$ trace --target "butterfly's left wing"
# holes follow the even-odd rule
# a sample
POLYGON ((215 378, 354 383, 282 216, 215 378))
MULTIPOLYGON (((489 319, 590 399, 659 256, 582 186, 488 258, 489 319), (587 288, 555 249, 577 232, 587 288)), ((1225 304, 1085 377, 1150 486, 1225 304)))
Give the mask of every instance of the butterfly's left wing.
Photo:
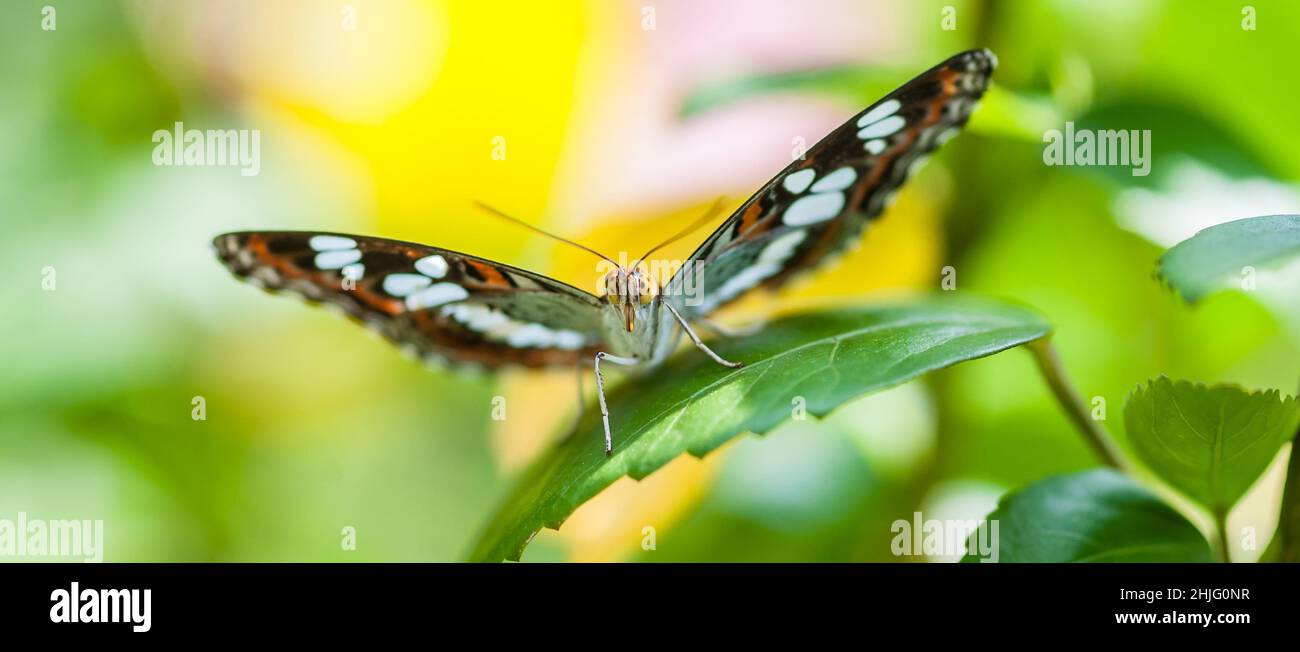
POLYGON ((954 56, 901 86, 826 136, 753 195, 702 244, 665 289, 665 296, 688 320, 702 317, 759 285, 777 288, 796 274, 826 262, 860 240, 864 225, 881 214, 913 169, 964 125, 988 85, 997 58, 988 50, 972 50, 954 56))
POLYGON ((515 365, 534 367, 573 364, 580 359, 590 359, 604 342, 606 304, 593 295, 538 274, 474 256, 409 242, 331 233, 254 231, 222 234, 213 243, 219 258, 237 277, 272 291, 300 294, 306 300, 335 306, 413 355, 426 361, 459 363, 491 368, 515 365))

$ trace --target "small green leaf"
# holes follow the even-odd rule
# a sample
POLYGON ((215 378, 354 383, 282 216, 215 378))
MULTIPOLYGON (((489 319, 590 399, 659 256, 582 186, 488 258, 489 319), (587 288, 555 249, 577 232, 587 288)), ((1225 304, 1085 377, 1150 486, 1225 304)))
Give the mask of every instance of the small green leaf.
POLYGON ((764 433, 798 411, 821 417, 849 399, 901 383, 932 370, 992 354, 1049 335, 1051 326, 1027 309, 985 300, 935 298, 892 307, 848 308, 786 317, 767 325, 759 335, 716 343, 715 349, 724 357, 747 364, 736 371, 718 366, 696 351, 687 351, 650 375, 631 378, 610 395, 611 426, 614 432, 614 453, 608 457, 603 452, 603 435, 595 409, 590 409, 576 435, 548 452, 528 470, 485 529, 470 556, 479 562, 518 559, 526 543, 543 527, 556 528, 581 505, 625 474, 640 480, 684 452, 701 457, 742 432, 764 433))
POLYGON ((1249 218, 1229 222, 1204 229, 1192 237, 1176 245, 1163 255, 1159 262, 1159 275, 1191 303, 1242 278, 1243 268, 1265 266, 1300 254, 1300 215, 1275 215, 1249 218))
POLYGON ((1163 480, 1218 515, 1225 514, 1255 481, 1275 457, 1280 447, 1295 434, 1300 418, 1300 401, 1290 397, 1283 398, 1277 390, 1249 393, 1237 386, 1219 385, 1210 387, 1185 381, 1174 382, 1163 376, 1132 392, 1126 403, 1124 418, 1129 439, 1138 456, 1163 480))
POLYGON ((996 531, 997 562, 1210 562, 1212 558, 1209 545, 1198 529, 1168 505, 1124 475, 1112 469, 1097 469, 1069 475, 1050 477, 1003 496, 996 509, 968 542, 969 553, 962 561, 968 563, 991 557, 979 553, 990 550, 991 534, 996 531))

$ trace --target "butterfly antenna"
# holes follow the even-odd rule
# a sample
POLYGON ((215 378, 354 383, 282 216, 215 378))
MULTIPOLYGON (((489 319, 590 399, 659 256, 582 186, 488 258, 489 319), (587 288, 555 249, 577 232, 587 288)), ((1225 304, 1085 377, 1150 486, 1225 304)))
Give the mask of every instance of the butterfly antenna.
POLYGON ((724 206, 725 196, 720 196, 715 200, 706 213, 679 232, 667 239, 654 246, 636 261, 629 269, 636 269, 639 265, 643 261, 656 251, 688 235, 705 224, 712 221, 720 212, 724 206))
POLYGON ((618 263, 606 256, 584 245, 548 232, 538 227, 511 216, 482 202, 474 201, 476 206, 498 217, 524 227, 535 232, 561 242, 575 247, 590 253, 618 267, 618 263))

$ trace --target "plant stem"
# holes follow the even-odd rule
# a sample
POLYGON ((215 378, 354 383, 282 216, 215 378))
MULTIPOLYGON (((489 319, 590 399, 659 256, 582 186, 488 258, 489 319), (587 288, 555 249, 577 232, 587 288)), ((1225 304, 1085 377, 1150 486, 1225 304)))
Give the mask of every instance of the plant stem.
POLYGON ((1047 337, 1029 343, 1027 346, 1034 356, 1040 371, 1052 392, 1069 418, 1078 428, 1086 441, 1102 460, 1107 465, 1120 470, 1127 470, 1117 447, 1108 433, 1097 420, 1092 419, 1087 407, 1070 382, 1057 354, 1047 337))
POLYGON ((1275 561, 1293 563, 1300 562, 1300 434, 1293 440, 1288 465, 1279 517, 1274 537, 1277 548, 1275 561))
POLYGON ((1221 560, 1225 563, 1231 563, 1231 556, 1227 533, 1227 509, 1216 509, 1213 515, 1215 520, 1216 532, 1221 560))

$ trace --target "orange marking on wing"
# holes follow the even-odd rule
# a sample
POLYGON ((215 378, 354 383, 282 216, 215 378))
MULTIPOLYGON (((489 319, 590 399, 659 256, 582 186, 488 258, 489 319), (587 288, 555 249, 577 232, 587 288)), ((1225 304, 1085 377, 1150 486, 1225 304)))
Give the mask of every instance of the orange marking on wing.
POLYGON ((513 287, 502 272, 492 265, 473 260, 465 260, 466 264, 470 265, 483 276, 485 280, 480 283, 488 287, 505 288, 513 287))
POLYGON ((365 304, 379 311, 392 315, 396 315, 405 311, 405 302, 380 295, 358 285, 352 292, 365 304))
POLYGON ((259 234, 253 234, 248 237, 246 246, 262 265, 273 269, 280 275, 287 278, 296 279, 305 277, 302 270, 293 264, 286 258, 271 253, 266 239, 259 234))
POLYGON ((746 210, 742 216, 738 231, 739 234, 744 234, 758 222, 762 210, 760 201, 754 201, 746 210))
POLYGON ((351 293, 365 305, 375 310, 391 315, 403 313, 406 307, 403 301, 380 295, 370 290, 358 283, 353 290, 345 290, 342 286, 342 278, 318 271, 305 270, 293 264, 288 258, 276 255, 270 252, 268 243, 264 237, 254 234, 249 236, 246 246, 254 255, 261 264, 274 270, 286 279, 306 279, 323 288, 342 293, 351 293))

